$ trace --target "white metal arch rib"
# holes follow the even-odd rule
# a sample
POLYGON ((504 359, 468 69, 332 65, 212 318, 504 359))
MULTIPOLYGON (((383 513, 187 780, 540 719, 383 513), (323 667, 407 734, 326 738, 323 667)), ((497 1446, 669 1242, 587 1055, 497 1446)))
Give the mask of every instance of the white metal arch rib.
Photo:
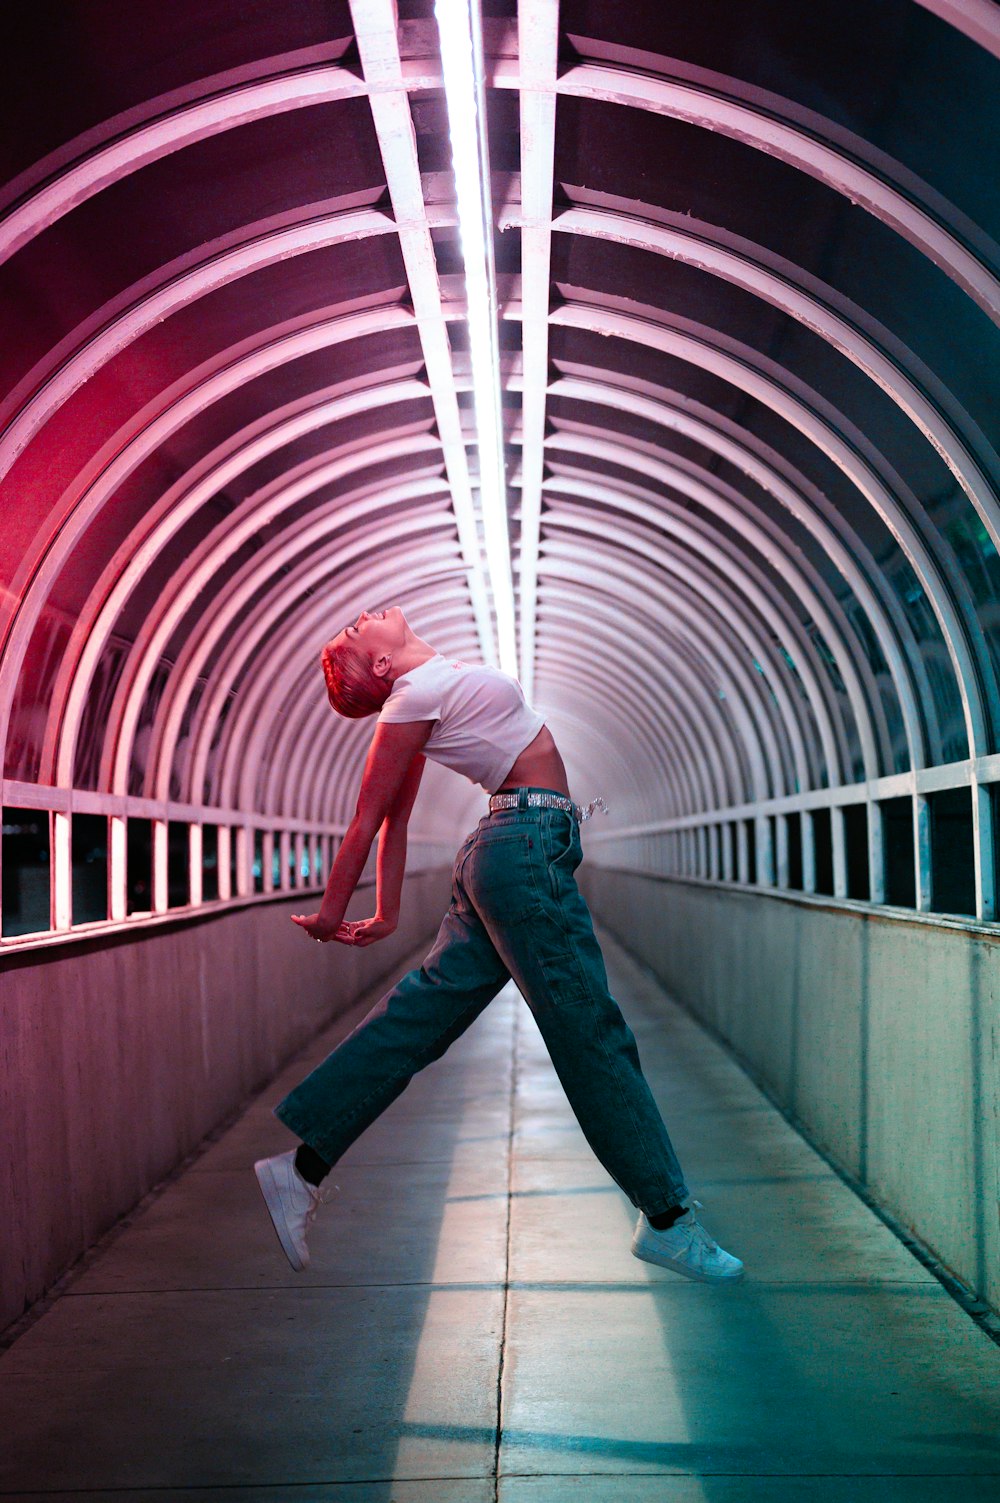
MULTIPOLYGON (((699 508, 694 514, 641 485, 627 505, 628 515, 659 526, 661 504, 672 519, 665 529, 681 540, 699 532, 706 557, 725 556, 718 561, 723 573, 748 580, 749 599, 757 600, 765 620, 778 632, 770 614, 774 612, 781 630, 810 664, 811 693, 826 709, 836 746, 836 759, 842 776, 847 757, 847 738, 830 684, 813 645, 770 576, 783 578, 819 626, 841 673, 860 740, 867 778, 877 777, 883 771, 870 698, 845 631, 846 624, 831 609, 802 564, 776 532, 760 526, 721 480, 690 474, 685 466, 649 456, 619 434, 613 442, 574 433, 569 441, 575 454, 590 455, 677 491, 699 508), (723 537, 713 537, 709 518, 720 518, 747 545, 747 554, 723 537), (762 564, 752 564, 754 553, 762 564)), ((575 478, 586 478, 586 472, 570 468, 575 478)), ((556 435, 549 441, 554 448, 559 441, 556 435)))
POLYGON ((890 488, 863 453, 860 435, 844 436, 821 415, 819 399, 808 405, 760 367, 748 349, 739 358, 713 342, 707 329, 696 335, 668 326, 649 309, 641 313, 623 313, 574 300, 553 310, 551 323, 643 344, 709 371, 769 407, 823 452, 847 477, 883 520, 909 561, 936 616, 950 658, 961 703, 971 755, 982 756, 990 750, 991 732, 984 691, 995 701, 997 697, 989 655, 973 610, 962 616, 926 543, 890 488))
MULTIPOLYGON (((328 550, 316 568, 308 560, 286 577, 276 578, 253 614, 241 626, 241 637, 233 652, 215 666, 211 688, 220 687, 201 716, 189 774, 197 779, 206 764, 205 751, 214 734, 214 705, 220 714, 229 693, 238 686, 234 707, 226 721, 215 777, 221 799, 231 798, 241 806, 260 797, 260 787, 267 785, 265 808, 298 808, 291 778, 293 759, 291 751, 273 769, 273 778, 260 775, 267 739, 275 722, 294 728, 301 718, 287 686, 308 676, 314 688, 303 704, 313 701, 330 714, 318 658, 322 646, 342 624, 356 615, 360 599, 385 598, 384 564, 395 565, 390 579, 407 581, 393 596, 397 601, 421 601, 424 621, 449 621, 459 599, 451 584, 441 587, 453 573, 443 549, 446 542, 431 533, 417 545, 387 546, 374 564, 363 549, 354 549, 349 557, 328 550), (278 673, 249 675, 243 669, 256 656, 278 663, 278 673), (289 615, 285 600, 290 593, 299 596, 293 615, 289 615), (306 579, 313 594, 305 596, 298 581, 306 579)), ((395 540, 391 529, 385 530, 390 544, 395 540)), ((463 624, 469 625, 467 600, 463 624)), ((335 717, 337 726, 350 724, 335 717)))
MULTIPOLYGON (((766 263, 763 249, 747 244, 738 252, 713 240, 708 226, 698 232, 659 223, 633 215, 579 207, 560 212, 553 221, 553 231, 614 241, 683 262, 760 298, 810 330, 843 355, 886 393, 942 458, 977 512, 995 547, 1000 553, 1000 502, 993 484, 961 432, 910 373, 919 363, 913 353, 896 343, 895 358, 890 358, 880 344, 861 329, 859 310, 829 287, 822 298, 797 283, 789 267, 782 274, 766 263)), ((982 434, 977 432, 978 445, 987 449, 994 475, 1000 468, 1000 462, 982 434)), ((976 427, 964 409, 960 412, 965 428, 976 427)))
MULTIPOLYGON (((329 574, 329 549, 344 565, 379 546, 387 559, 409 548, 415 559, 423 555, 423 547, 414 545, 413 538, 429 533, 450 534, 454 523, 447 510, 435 510, 396 516, 376 527, 358 526, 353 533, 323 546, 328 520, 322 517, 303 529, 294 542, 277 543, 230 579, 209 623, 198 636, 189 636, 175 666, 169 701, 162 702, 153 729, 154 754, 150 760, 147 785, 152 797, 166 797, 176 745, 192 693, 216 650, 220 649, 199 701, 192 730, 192 743, 196 742, 203 726, 213 727, 224 698, 238 671, 235 665, 245 661, 254 623, 270 612, 276 620, 287 607, 287 597, 295 588, 303 592, 329 574), (281 578, 276 599, 273 590, 243 619, 252 598, 295 557, 299 561, 281 578)), ((114 768, 115 787, 127 776, 131 747, 128 730, 135 722, 137 711, 134 700, 117 746, 114 768)), ((439 568, 441 541, 428 544, 439 568)))
MULTIPOLYGON (((770 667, 765 682, 780 712, 780 726, 790 752, 790 770, 800 789, 811 785, 813 762, 808 749, 810 729, 784 682, 784 666, 760 631, 760 619, 715 571, 664 545, 649 534, 638 538, 622 527, 615 535, 614 553, 606 543, 601 552, 601 566, 606 572, 623 566, 619 551, 628 556, 627 569, 635 584, 650 589, 650 574, 670 579, 672 592, 682 591, 691 609, 701 608, 706 633, 711 619, 724 624, 743 648, 749 661, 770 667)), ((600 524, 581 512, 564 516, 556 506, 551 484, 546 488, 551 502, 546 517, 547 528, 563 527, 602 536, 600 524)), ((616 489, 587 482, 560 483, 558 489, 612 506, 622 504, 616 489)), ((779 756, 772 773, 774 791, 787 785, 789 779, 784 759, 779 756)), ((590 550, 577 544, 559 544, 583 560, 590 550)), ((542 549, 548 566, 554 540, 550 539, 542 549)), ((717 641, 722 633, 716 628, 717 641)))
MULTIPOLYGON (((890 227, 924 254, 977 303, 994 322, 1000 322, 1000 249, 933 189, 867 141, 835 125, 825 117, 772 94, 764 100, 761 90, 737 79, 717 77, 713 84, 673 60, 666 59, 675 76, 593 62, 579 63, 559 75, 557 94, 612 103, 668 116, 732 138, 783 161, 828 186, 890 227)), ((515 86, 517 81, 498 72, 497 83, 515 86)))
MULTIPOLYGON (((666 484, 673 485, 670 475, 677 475, 679 491, 695 502, 695 515, 702 518, 699 525, 711 529, 713 523, 702 516, 703 507, 699 503, 710 497, 707 517, 724 516, 738 536, 744 536, 744 527, 735 525, 737 517, 748 527, 748 537, 761 536, 767 545, 759 551, 767 569, 784 577, 787 568, 804 579, 807 595, 798 598, 819 600, 821 611, 837 624, 833 642, 842 641, 841 649, 859 678, 858 691, 871 718, 873 741, 879 750, 872 765, 891 767, 890 736, 878 685, 839 599, 805 553, 791 545, 785 531, 744 492, 730 486, 705 465, 672 453, 667 448, 623 436, 620 432, 591 423, 561 418, 553 421, 552 448, 561 447, 563 437, 574 455, 590 451, 618 466, 622 453, 634 451, 661 467, 666 484)), ((593 478, 593 473, 571 468, 565 470, 578 478, 593 478)))
MULTIPOLYGON (((768 797, 773 789, 784 787, 784 763, 777 737, 776 727, 758 682, 753 681, 748 668, 720 628, 718 615, 710 610, 682 583, 673 582, 668 589, 659 568, 642 568, 639 559, 604 550, 599 566, 594 563, 593 548, 572 541, 573 531, 605 536, 596 520, 575 515, 566 526, 571 538, 547 538, 544 548, 545 568, 540 580, 541 600, 554 580, 565 580, 569 586, 584 584, 594 593, 615 594, 620 590, 622 602, 636 598, 636 591, 643 590, 673 629, 690 637, 697 653, 711 668, 726 695, 748 759, 751 797, 759 800, 768 797)), ((582 623, 575 650, 585 652, 585 631, 582 623)), ((781 727, 787 741, 789 728, 781 727)), ((560 525, 553 513, 553 526, 560 525)))
POLYGON ((26 394, 0 434, 0 480, 9 473, 21 453, 55 412, 106 364, 168 318, 234 281, 289 259, 340 244, 397 232, 392 217, 376 210, 345 210, 306 216, 304 220, 254 234, 238 244, 213 255, 182 272, 171 274, 171 267, 164 267, 165 279, 158 286, 133 300, 125 310, 102 325, 53 371, 34 369, 20 385, 26 394))
POLYGON ((412 476, 399 477, 388 487, 371 481, 320 506, 307 523, 290 537, 259 551, 247 568, 259 570, 275 553, 300 551, 305 537, 313 538, 330 529, 339 529, 362 520, 386 490, 400 501, 442 493, 447 489, 439 471, 437 442, 429 433, 399 435, 372 449, 359 449, 353 445, 307 462, 248 498, 212 530, 171 578, 170 585, 138 631, 125 660, 107 722, 101 776, 102 782, 113 780, 117 756, 111 749, 133 734, 142 700, 161 654, 184 618, 189 616, 198 602, 215 615, 221 602, 209 594, 209 584, 220 568, 256 535, 259 528, 320 489, 344 481, 386 459, 405 459, 425 462, 412 476))
MULTIPOLYGON (((644 699, 649 722, 633 726, 632 734, 654 749, 661 740, 676 752, 672 764, 685 777, 684 797, 707 809, 725 800, 728 790, 739 784, 739 764, 729 741, 730 731, 704 679, 698 675, 675 622, 673 634, 664 634, 656 643, 657 652, 640 641, 622 645, 620 610, 607 599, 590 590, 586 598, 587 638, 602 647, 601 657, 613 665, 610 687, 596 684, 607 704, 627 700, 629 688, 643 689, 643 695, 631 694, 634 704, 644 699), (633 686, 624 664, 641 669, 638 684, 633 686)), ((568 584, 548 582, 544 594, 546 609, 545 647, 549 662, 561 656, 564 666, 587 663, 584 673, 594 683, 593 652, 586 659, 581 653, 579 623, 580 593, 568 584)))
MULTIPOLYGON (((690 539, 660 538, 659 532, 671 533, 669 520, 661 524, 655 516, 650 527, 641 514, 644 504, 625 481, 602 485, 589 474, 582 478, 561 472, 553 474, 545 488, 550 505, 544 521, 549 524, 592 536, 598 556, 604 561, 610 552, 638 555, 642 559, 655 559, 659 570, 670 579, 669 590, 684 597, 687 612, 738 626, 733 635, 740 642, 746 656, 733 658, 733 669, 738 664, 751 697, 760 699, 769 720, 774 721, 783 783, 820 782, 825 768, 824 749, 834 732, 827 723, 825 743, 820 721, 826 708, 820 703, 818 716, 808 683, 799 680, 809 713, 797 706, 793 724, 773 715, 768 697, 778 706, 797 705, 784 680, 794 681, 781 654, 782 631, 762 617, 754 598, 753 569, 737 558, 736 581, 731 581, 725 567, 720 567, 712 541, 694 534, 696 546, 690 547, 690 539), (589 506, 573 505, 578 500, 613 506, 617 512, 613 548, 608 548, 606 518, 592 515, 589 506), (753 663, 757 671, 752 675, 747 663, 753 663), (776 681, 782 685, 782 692, 775 691, 776 681)), ((628 595, 623 598, 623 609, 628 611, 628 595)), ((551 548, 551 531, 545 547, 551 548)))
MULTIPOLYGON (((844 781, 849 742, 832 689, 814 647, 788 601, 753 556, 754 550, 765 565, 777 563, 778 548, 750 524, 739 529, 747 550, 739 549, 696 513, 690 514, 674 501, 642 485, 599 477, 597 483, 610 486, 618 496, 617 509, 628 517, 630 524, 642 523, 669 535, 680 548, 690 548, 725 580, 736 580, 741 598, 789 652, 810 701, 819 731, 828 775, 832 782, 844 781)), ((881 769, 868 706, 850 652, 817 595, 787 552, 779 555, 786 580, 820 625, 843 672, 866 763, 866 777, 878 776, 881 769)), ((590 446, 576 436, 577 453, 595 453, 652 480, 669 486, 728 521, 726 496, 716 487, 703 486, 672 466, 633 453, 627 444, 590 446)), ((564 477, 573 487, 593 481, 593 472, 561 464, 553 466, 550 489, 562 489, 564 477)))
MULTIPOLYGON (((243 442, 240 434, 225 445, 225 457, 213 464, 199 465, 196 479, 181 478, 152 506, 110 559, 74 622, 52 695, 42 759, 42 777, 64 786, 71 781, 80 717, 93 674, 120 612, 145 573, 181 528, 205 505, 253 465, 301 437, 360 413, 428 396, 426 385, 410 377, 350 390, 339 396, 327 396, 304 410, 299 403, 290 418, 277 413, 275 422, 243 442)), ((189 556, 171 583, 174 595, 184 580, 189 593, 197 594, 211 574, 198 571, 196 557, 189 556)), ((287 494, 296 476, 282 476, 281 503, 273 493, 259 505, 258 525, 264 525, 295 499, 287 494)), ((315 468, 320 461, 313 460, 305 469, 315 468)))
POLYGON ((304 324, 299 320, 267 330, 247 348, 206 362, 176 382, 112 436, 62 496, 59 516, 33 542, 9 587, 10 600, 0 600, 0 740, 5 742, 11 705, 28 643, 56 578, 92 521, 131 473, 184 425, 207 407, 265 373, 318 350, 394 329, 414 329, 413 313, 398 304, 355 313, 336 312, 304 324))
POLYGON ((668 430, 678 432, 727 462, 774 498, 812 536, 847 583, 866 615, 892 677, 903 720, 911 768, 927 766, 928 754, 923 715, 930 714, 933 745, 939 742, 933 701, 923 659, 895 596, 863 542, 808 480, 748 432, 737 438, 724 426, 721 417, 696 410, 689 400, 664 388, 657 388, 655 396, 588 368, 585 374, 557 375, 549 387, 549 396, 620 409, 668 430))

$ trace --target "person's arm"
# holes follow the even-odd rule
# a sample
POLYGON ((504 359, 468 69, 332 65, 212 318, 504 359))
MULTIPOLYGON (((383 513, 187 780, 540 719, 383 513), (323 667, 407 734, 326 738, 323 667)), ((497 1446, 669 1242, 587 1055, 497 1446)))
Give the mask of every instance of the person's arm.
MULTIPOLYGON (((311 915, 293 915, 293 920, 315 939, 322 941, 335 939, 352 944, 355 938, 343 923, 344 913, 364 868, 374 839, 396 805, 405 799, 404 788, 412 777, 411 767, 431 732, 433 720, 404 723, 382 723, 377 726, 367 758, 355 813, 333 864, 319 912, 311 915)), ((407 819, 419 782, 419 771, 406 810, 407 819)))
MULTIPOLYGON (((399 791, 381 827, 377 859, 376 908, 376 919, 389 927, 382 932, 392 932, 398 923, 401 891, 406 859, 408 824, 425 765, 423 753, 417 753, 411 762, 399 791)), ((361 925, 362 936, 355 929, 355 942, 363 943, 365 926, 361 925)))

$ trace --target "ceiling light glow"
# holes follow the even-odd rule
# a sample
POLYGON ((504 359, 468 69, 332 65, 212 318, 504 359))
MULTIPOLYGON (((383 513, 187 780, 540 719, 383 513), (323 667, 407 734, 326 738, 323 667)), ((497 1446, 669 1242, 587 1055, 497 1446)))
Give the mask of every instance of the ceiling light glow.
POLYGON ((505 476, 493 228, 481 29, 477 0, 435 0, 435 15, 439 33, 465 279, 477 442, 480 462, 480 500, 486 556, 496 614, 500 666, 506 673, 517 674, 516 635, 505 476))

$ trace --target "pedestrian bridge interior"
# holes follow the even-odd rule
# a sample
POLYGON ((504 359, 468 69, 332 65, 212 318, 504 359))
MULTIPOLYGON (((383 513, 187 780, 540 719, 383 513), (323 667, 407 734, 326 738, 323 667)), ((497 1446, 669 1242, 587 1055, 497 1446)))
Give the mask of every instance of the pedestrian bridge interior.
POLYGON ((360 1503, 563 1503, 995 1498, 1000 1480, 1000 922, 1000 5, 984 0, 297 0, 41 0, 7 18, 0 140, 0 745, 3 749, 0 927, 0 1331, 0 1498, 327 1498, 360 1503), (585 826, 581 883, 605 939, 613 984, 711 1229, 748 1264, 739 1289, 705 1290, 630 1260, 626 1201, 587 1155, 524 1006, 512 990, 338 1164, 308 1276, 291 1275, 253 1198, 252 1159, 289 1145, 269 1106, 429 944, 447 901, 451 854, 485 808, 482 791, 431 765, 417 797, 400 929, 371 950, 307 944, 288 916, 314 908, 353 811, 371 724, 331 714, 318 664, 319 648, 360 609, 392 604, 443 654, 515 672, 555 733, 576 799, 610 806, 585 826))

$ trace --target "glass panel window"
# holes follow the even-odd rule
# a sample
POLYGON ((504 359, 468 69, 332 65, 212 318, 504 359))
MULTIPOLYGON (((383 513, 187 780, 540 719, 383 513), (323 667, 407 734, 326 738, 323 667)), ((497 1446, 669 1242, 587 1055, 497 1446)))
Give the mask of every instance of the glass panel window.
POLYGON ((882 815, 885 900, 888 905, 915 908, 916 896, 913 802, 910 797, 904 796, 883 801, 880 805, 882 815))
POLYGON ((48 931, 50 925, 50 872, 49 817, 47 811, 19 809, 7 806, 2 810, 2 933, 4 937, 48 931))
POLYGON ((149 819, 131 817, 127 820, 126 837, 126 858, 127 914, 151 912, 152 907, 152 824, 149 819))
POLYGON ((834 888, 831 814, 829 808, 820 808, 812 812, 814 838, 815 860, 816 892, 823 895, 833 895, 834 888))
POLYGON ((213 824, 204 824, 202 828, 202 901, 212 901, 218 898, 219 892, 218 847, 218 827, 213 824))
POLYGON ((867 809, 864 804, 847 805, 843 811, 845 835, 847 878, 847 894, 849 898, 867 901, 870 896, 870 888, 868 858, 868 830, 867 809))
POLYGON ((190 841, 189 826, 186 822, 170 822, 168 826, 168 907, 179 907, 188 905, 190 901, 189 858, 190 841))
POLYGON ((974 915, 976 910, 975 890, 972 791, 968 787, 940 791, 929 796, 931 820, 931 888, 933 909, 937 912, 974 915))
POLYGON ((108 853, 108 821, 105 815, 74 814, 72 818, 72 896, 74 924, 97 922, 107 919, 108 853))

